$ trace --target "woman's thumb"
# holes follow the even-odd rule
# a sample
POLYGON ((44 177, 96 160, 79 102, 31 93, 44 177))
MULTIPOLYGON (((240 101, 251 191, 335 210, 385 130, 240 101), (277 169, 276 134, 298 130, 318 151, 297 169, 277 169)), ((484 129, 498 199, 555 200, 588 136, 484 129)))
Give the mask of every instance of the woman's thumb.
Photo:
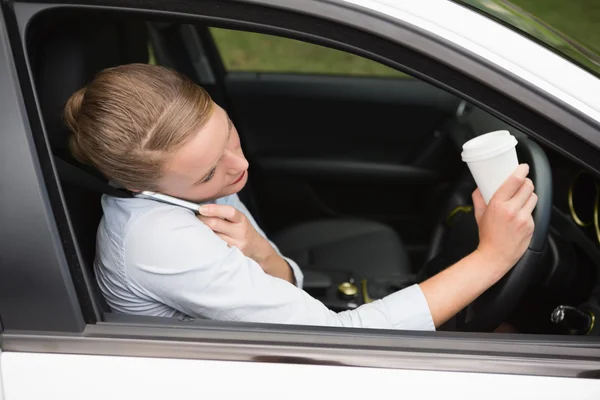
POLYGON ((479 189, 478 188, 473 192, 472 197, 474 208, 476 221, 478 222, 485 211, 487 207, 485 202, 479 189))

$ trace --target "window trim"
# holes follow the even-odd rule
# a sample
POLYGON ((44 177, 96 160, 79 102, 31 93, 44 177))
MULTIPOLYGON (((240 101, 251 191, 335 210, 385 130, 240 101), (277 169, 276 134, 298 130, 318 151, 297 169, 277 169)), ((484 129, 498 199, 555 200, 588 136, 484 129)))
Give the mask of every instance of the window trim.
POLYGON ((513 19, 507 17, 500 11, 478 0, 474 1, 464 0, 450 0, 457 4, 483 16, 499 23, 511 30, 532 40, 563 58, 585 70, 591 74, 600 78, 600 66, 595 65, 600 57, 594 50, 587 45, 581 43, 580 39, 574 37, 564 33, 535 14, 516 4, 501 4, 502 11, 510 11, 513 19), (536 32, 538 26, 549 31, 552 36, 552 41, 536 32), (569 52, 565 52, 563 48, 569 49, 569 52))
MULTIPOLYGON (((481 370, 460 362, 468 355, 472 361, 493 363, 496 372, 516 372, 503 362, 512 359, 524 365, 531 364, 531 368, 519 369, 517 373, 577 376, 586 371, 600 367, 600 338, 579 338, 555 336, 494 335, 491 339, 486 335, 448 332, 428 333, 378 331, 315 327, 296 327, 256 324, 235 324, 216 321, 179 321, 159 319, 126 317, 127 323, 113 314, 104 322, 87 326, 81 335, 47 336, 15 333, 16 326, 5 326, 8 332, 3 335, 3 349, 10 351, 110 352, 124 354, 129 346, 138 349, 148 346, 143 354, 150 356, 185 356, 178 350, 185 342, 186 346, 203 345, 202 349, 189 356, 244 359, 247 350, 259 346, 264 354, 274 355, 277 362, 285 362, 289 349, 317 349, 321 354, 334 353, 341 357, 339 350, 376 357, 387 355, 397 358, 396 367, 433 369, 429 356, 445 355, 448 364, 434 366, 436 370, 481 370), (565 369, 542 369, 551 362, 562 363, 565 369), (211 347, 222 346, 222 351, 211 353, 211 347)), ((169 13, 158 10, 120 10, 138 15, 170 17, 175 20, 192 22, 196 21, 283 35, 356 53, 412 74, 418 78, 466 98, 487 111, 494 107, 492 114, 528 133, 571 158, 585 156, 580 162, 600 173, 600 160, 597 150, 590 149, 588 144, 571 136, 563 127, 585 126, 597 133, 598 129, 572 110, 525 85, 515 78, 412 28, 383 20, 379 16, 359 14, 351 8, 334 6, 329 2, 285 1, 296 8, 297 13, 266 7, 266 0, 255 0, 251 2, 223 2, 219 0, 208 0, 195 3, 180 2, 134 1, 122 2, 128 6, 173 8, 169 13), (377 35, 301 13, 310 4, 320 4, 322 15, 356 26, 365 19, 381 23, 381 32, 377 35), (441 51, 456 69, 410 49, 399 43, 400 39, 422 46, 424 54, 441 51), (509 94, 519 92, 522 99, 531 98, 537 110, 533 110, 510 98, 509 94), (487 86, 482 76, 493 78, 502 85, 503 92, 487 86), (541 115, 556 112, 554 122, 541 115), (278 26, 290 22, 292 27, 278 26), (399 38, 395 44, 389 37, 399 38), (544 132, 546 136, 541 136, 534 131, 544 132)), ((115 10, 116 1, 106 0, 104 7, 67 6, 22 4, 13 3, 20 26, 23 30, 31 18, 44 9, 65 8, 115 10)), ((40 118, 35 108, 28 111, 30 119, 40 118)), ((21 82, 23 92, 31 93, 26 84, 21 82)), ((40 303, 47 299, 35 297, 32 301, 40 303)), ((36 125, 32 127, 39 135, 42 128, 36 125)))
POLYGON ((230 324, 226 329, 210 322, 200 329, 175 323, 163 325, 146 323, 124 325, 107 323, 87 327, 82 336, 65 334, 35 334, 8 332, 2 335, 3 351, 66 354, 81 354, 138 357, 264 362, 321 365, 332 365, 454 372, 468 372, 577 378, 600 378, 600 348, 580 345, 575 337, 569 337, 564 342, 554 343, 542 335, 525 339, 506 334, 497 334, 491 339, 478 334, 469 334, 405 332, 399 336, 386 331, 361 329, 360 334, 348 330, 341 332, 335 328, 313 329, 309 327, 289 327, 254 324, 230 324))
POLYGON ((15 36, 9 13, 0 8, 0 86, 2 90, 2 106, 0 110, 0 148, 11 150, 3 153, 11 164, 11 170, 0 175, 1 185, 11 190, 0 190, 0 203, 2 207, 3 224, 0 224, 2 263, 0 270, 0 307, 3 329, 8 330, 18 327, 23 330, 61 329, 65 331, 78 332, 84 329, 85 324, 77 294, 68 266, 69 261, 63 252, 64 236, 60 236, 59 227, 66 228, 65 215, 59 213, 55 215, 52 207, 60 200, 52 185, 53 174, 48 159, 38 156, 47 152, 37 151, 46 144, 35 134, 39 127, 27 122, 32 104, 31 91, 22 81, 26 68, 18 61, 23 59, 22 54, 14 44, 15 36), (36 293, 33 297, 46 295, 44 299, 32 299, 29 293, 36 293), (19 285, 25 285, 30 291, 20 290, 19 285))

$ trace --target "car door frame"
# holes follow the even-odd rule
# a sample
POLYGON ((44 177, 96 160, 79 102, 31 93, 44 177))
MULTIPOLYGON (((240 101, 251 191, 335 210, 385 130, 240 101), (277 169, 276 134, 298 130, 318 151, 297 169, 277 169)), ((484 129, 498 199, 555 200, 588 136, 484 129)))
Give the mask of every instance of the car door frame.
MULTIPOLYGON (((7 24, 0 33, 4 59, 0 59, 1 86, 9 89, 4 96, 0 126, 2 133, 10 129, 13 135, 0 134, 0 147, 11 146, 27 155, 10 166, 14 176, 1 175, 2 183, 10 182, 35 194, 23 198, 0 192, 4 214, 22 215, 40 248, 32 253, 19 226, 0 226, 4 238, 23 239, 25 243, 2 244, 2 253, 12 261, 0 270, 0 282, 10 282, 0 287, 0 312, 3 321, 2 346, 4 352, 29 352, 140 356, 361 366, 452 371, 505 373, 549 376, 590 377, 600 369, 600 339, 591 337, 515 335, 444 332, 420 332, 256 324, 124 316, 113 314, 102 315, 90 305, 93 296, 82 274, 81 260, 73 243, 73 234, 47 144, 21 36, 29 19, 46 8, 84 8, 88 6, 12 2, 4 4, 3 16, 7 24), (14 283, 28 285, 26 291, 14 283), (22 210, 37 210, 29 215, 22 210)), ((568 131, 600 133, 598 123, 493 65, 413 26, 334 1, 281 0, 279 6, 270 5, 267 0, 182 2, 156 1, 106 1, 87 4, 98 10, 129 7, 128 12, 149 16, 163 15, 183 20, 216 23, 225 27, 244 28, 301 39, 356 53, 404 71, 465 98, 596 172, 600 172, 599 139, 595 149, 568 131), (442 54, 446 64, 437 61, 442 54)))

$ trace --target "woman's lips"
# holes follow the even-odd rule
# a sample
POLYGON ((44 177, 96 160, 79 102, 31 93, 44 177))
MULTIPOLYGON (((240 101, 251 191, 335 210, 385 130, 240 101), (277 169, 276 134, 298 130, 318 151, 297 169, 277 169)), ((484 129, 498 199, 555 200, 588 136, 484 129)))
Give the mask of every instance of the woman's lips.
POLYGON ((246 171, 245 171, 240 174, 239 178, 236 179, 231 185, 237 184, 238 183, 242 180, 245 175, 246 171))

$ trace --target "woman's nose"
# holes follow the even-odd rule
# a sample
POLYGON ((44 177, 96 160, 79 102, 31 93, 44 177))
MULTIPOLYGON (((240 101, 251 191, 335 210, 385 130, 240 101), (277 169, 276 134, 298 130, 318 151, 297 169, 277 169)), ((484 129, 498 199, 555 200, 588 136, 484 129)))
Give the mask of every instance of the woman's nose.
POLYGON ((238 173, 245 170, 249 167, 249 164, 242 152, 236 152, 228 151, 228 166, 230 170, 234 173, 238 173))

